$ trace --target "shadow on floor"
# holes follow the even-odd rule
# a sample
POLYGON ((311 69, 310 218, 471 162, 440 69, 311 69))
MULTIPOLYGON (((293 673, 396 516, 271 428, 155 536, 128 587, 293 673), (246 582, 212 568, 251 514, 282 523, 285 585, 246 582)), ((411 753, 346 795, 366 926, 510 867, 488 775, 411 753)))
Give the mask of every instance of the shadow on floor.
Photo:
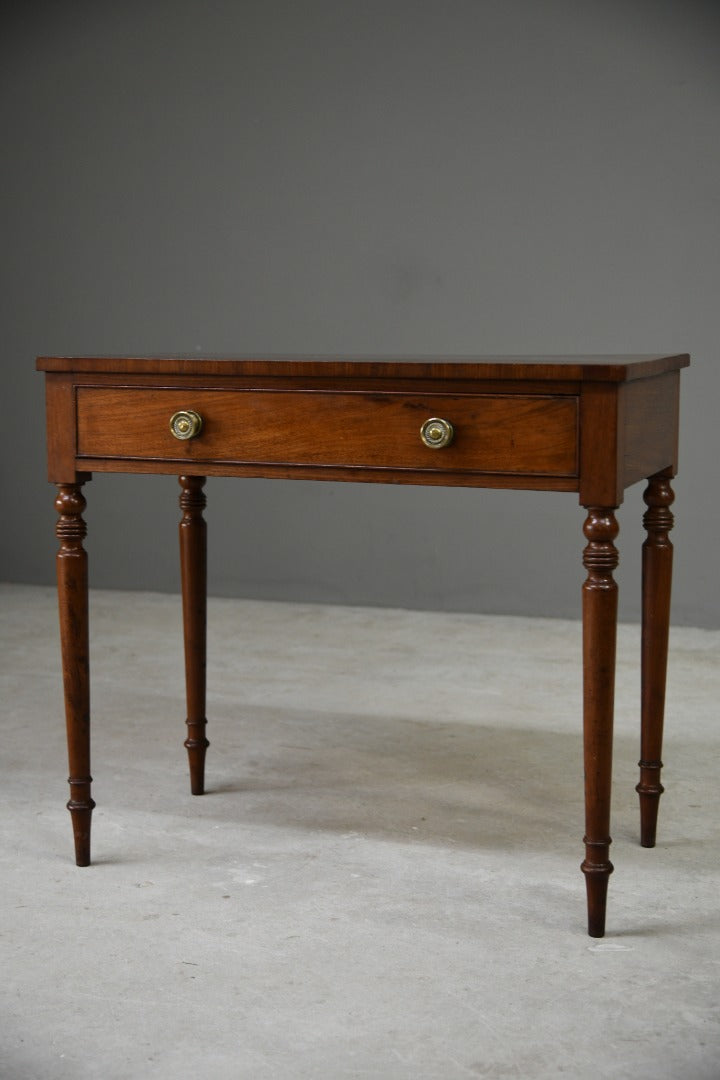
MULTIPOLYGON (((513 847, 528 850, 566 848, 568 835, 576 840, 583 832, 583 787, 582 742, 580 734, 502 727, 461 724, 355 714, 326 714, 254 706, 251 719, 233 720, 227 713, 215 717, 210 726, 211 747, 207 758, 207 795, 202 801, 202 816, 288 827, 372 835, 383 838, 480 849, 513 847)), ((633 761, 637 751, 631 739, 618 739, 615 754, 633 761)))

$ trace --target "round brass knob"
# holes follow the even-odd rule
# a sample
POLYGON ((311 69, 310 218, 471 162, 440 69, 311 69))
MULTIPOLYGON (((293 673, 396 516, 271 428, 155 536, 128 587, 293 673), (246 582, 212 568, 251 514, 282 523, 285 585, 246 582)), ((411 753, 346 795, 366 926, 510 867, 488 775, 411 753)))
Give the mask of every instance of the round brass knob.
POLYGON ((425 421, 421 427, 420 432, 421 438, 424 444, 429 448, 438 449, 449 446, 453 439, 454 435, 454 430, 452 424, 445 419, 433 417, 425 421))
POLYGON ((203 424, 202 418, 198 413, 191 409, 177 411, 171 418, 169 425, 171 434, 177 439, 183 441, 191 439, 200 434, 203 424))

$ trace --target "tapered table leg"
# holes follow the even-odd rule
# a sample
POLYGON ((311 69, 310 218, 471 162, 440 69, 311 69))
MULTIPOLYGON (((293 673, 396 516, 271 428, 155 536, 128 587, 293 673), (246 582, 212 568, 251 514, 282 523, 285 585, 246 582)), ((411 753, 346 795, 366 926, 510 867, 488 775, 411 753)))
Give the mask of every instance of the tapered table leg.
POLYGON ((642 552, 642 617, 641 738, 640 781, 636 788, 640 798, 641 845, 648 848, 655 846, 659 800, 664 788, 660 781, 669 629, 673 550, 669 535, 674 522, 670 507, 674 499, 669 475, 658 474, 649 478, 643 498, 648 508, 642 520, 647 533, 642 552))
POLYGON ((89 662, 88 595, 87 556, 82 544, 87 529, 81 514, 87 505, 79 483, 57 485, 59 489, 55 504, 59 517, 55 528, 60 545, 56 561, 61 645, 69 768, 70 799, 67 805, 71 815, 77 866, 90 865, 91 817, 95 804, 91 796, 90 753, 89 662))
POLYGON ((206 617, 207 569, 206 524, 202 514, 207 501, 203 491, 205 476, 179 476, 179 482, 182 489, 179 500, 183 515, 179 525, 187 712, 187 737, 184 743, 188 753, 192 795, 201 795, 204 791, 204 770, 206 750, 209 745, 206 735, 206 617))
POLYGON ((583 531, 588 541, 582 558, 588 573, 583 588, 584 751, 586 828, 584 840, 586 853, 582 867, 586 880, 588 912, 588 933, 593 937, 604 936, 608 879, 614 868, 609 858, 614 694, 618 589, 612 574, 618 563, 618 553, 614 543, 618 530, 613 508, 586 507, 588 514, 583 531))

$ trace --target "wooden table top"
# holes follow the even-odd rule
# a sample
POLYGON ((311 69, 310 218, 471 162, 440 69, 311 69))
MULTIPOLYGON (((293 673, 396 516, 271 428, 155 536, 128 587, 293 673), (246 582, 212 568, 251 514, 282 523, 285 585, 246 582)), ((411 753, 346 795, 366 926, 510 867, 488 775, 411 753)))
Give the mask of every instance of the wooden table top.
POLYGON ((114 356, 38 357, 37 368, 46 372, 71 373, 227 376, 285 376, 421 378, 441 379, 624 382, 661 374, 688 366, 688 354, 640 355, 508 356, 337 356, 296 355, 282 356, 158 356, 140 357, 114 356))

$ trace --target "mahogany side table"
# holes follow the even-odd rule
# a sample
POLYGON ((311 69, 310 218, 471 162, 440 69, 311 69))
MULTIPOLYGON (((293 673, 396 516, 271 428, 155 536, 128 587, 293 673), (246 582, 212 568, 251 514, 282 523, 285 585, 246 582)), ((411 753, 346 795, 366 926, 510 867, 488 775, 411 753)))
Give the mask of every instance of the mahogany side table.
POLYGON ((49 480, 57 485, 57 574, 70 778, 70 808, 77 865, 89 865, 91 811, 87 564, 82 486, 96 472, 177 474, 181 489, 180 549, 187 701, 187 740, 192 794, 203 794, 205 753, 206 571, 205 477, 210 476, 273 477, 577 492, 585 510, 583 563, 588 573, 582 588, 586 835, 584 839, 589 935, 603 936, 610 862, 610 810, 617 606, 616 511, 628 486, 646 479, 642 575, 641 720, 640 801, 642 846, 654 847, 659 797, 672 564, 672 480, 677 468, 679 377, 688 355, 611 357, 339 358, 301 357, 229 359, 42 357, 36 362, 46 379, 49 480))

